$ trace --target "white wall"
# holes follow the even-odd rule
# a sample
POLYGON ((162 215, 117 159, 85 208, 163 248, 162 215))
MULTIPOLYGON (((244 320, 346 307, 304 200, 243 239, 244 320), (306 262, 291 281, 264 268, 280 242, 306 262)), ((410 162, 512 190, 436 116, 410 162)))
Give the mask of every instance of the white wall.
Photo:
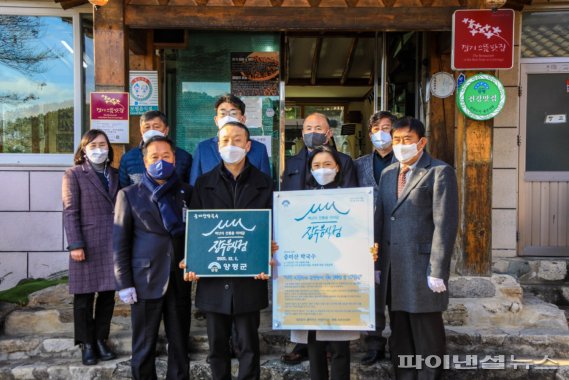
POLYGON ((521 13, 516 11, 515 20, 515 26, 514 67, 510 70, 497 70, 497 76, 506 89, 506 103, 502 111, 494 120, 493 149, 493 183, 492 206, 492 258, 516 257, 517 206, 518 202, 518 154, 517 137, 519 133, 520 109, 518 91, 520 83, 520 56, 521 22, 521 13))
POLYGON ((21 279, 45 277, 68 268, 68 254, 65 250, 66 242, 64 236, 62 217, 61 184, 64 168, 53 168, 44 170, 34 169, 24 170, 20 169, 0 168, 0 291, 16 285, 21 279))

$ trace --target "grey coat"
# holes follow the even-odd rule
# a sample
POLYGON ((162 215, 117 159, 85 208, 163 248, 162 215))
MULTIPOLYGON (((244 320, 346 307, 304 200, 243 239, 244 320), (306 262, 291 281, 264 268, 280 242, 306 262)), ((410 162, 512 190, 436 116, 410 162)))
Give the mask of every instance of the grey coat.
POLYGON ((371 153, 360 157, 354 161, 359 187, 373 187, 374 191, 374 204, 376 204, 379 192, 379 186, 375 179, 373 165, 373 152, 371 153))
POLYGON ((118 188, 118 174, 115 168, 108 167, 109 191, 106 190, 96 173, 89 163, 80 164, 66 170, 62 182, 63 220, 68 243, 68 250, 83 248, 85 253, 85 260, 80 262, 69 259, 69 293, 74 294, 80 294, 114 290, 115 286, 114 281, 112 243, 113 217, 114 205, 118 188))
POLYGON ((458 227, 458 194, 455 170, 444 162, 434 159, 425 152, 419 160, 400 198, 396 197, 398 175, 400 163, 390 164, 383 172, 379 185, 381 195, 376 206, 375 217, 375 226, 376 242, 380 244, 379 261, 381 272, 380 288, 382 305, 384 307, 387 294, 387 278, 391 275, 391 310, 415 313, 438 312, 446 310, 448 303, 448 292, 435 293, 428 288, 427 276, 443 279, 448 288, 450 264, 458 227))

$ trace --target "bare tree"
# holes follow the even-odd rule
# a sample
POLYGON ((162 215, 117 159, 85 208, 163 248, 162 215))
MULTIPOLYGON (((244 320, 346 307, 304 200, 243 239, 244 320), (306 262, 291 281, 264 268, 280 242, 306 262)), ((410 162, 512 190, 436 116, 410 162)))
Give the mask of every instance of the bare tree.
POLYGON ((41 35, 40 17, 26 16, 0 15, 0 63, 20 72, 27 75, 32 75, 41 73, 46 71, 46 62, 58 56, 48 48, 40 49, 36 41, 41 35))

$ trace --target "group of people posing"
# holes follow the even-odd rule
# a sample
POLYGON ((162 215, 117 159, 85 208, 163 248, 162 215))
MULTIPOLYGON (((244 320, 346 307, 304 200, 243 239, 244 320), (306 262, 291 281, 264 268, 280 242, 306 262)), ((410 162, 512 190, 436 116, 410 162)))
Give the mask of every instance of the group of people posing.
MULTIPOLYGON (((131 305, 132 335, 132 376, 136 379, 156 379, 155 355, 159 326, 163 320, 168 346, 167 379, 189 379, 189 347, 192 283, 197 283, 195 305, 206 317, 212 379, 231 380, 231 339, 239 362, 239 379, 260 379, 259 327, 261 310, 268 306, 268 277, 264 272, 252 277, 219 277, 199 278, 194 272, 184 273, 185 211, 205 209, 271 209, 273 188, 268 155, 264 145, 251 139, 246 123, 245 104, 234 95, 223 95, 215 104, 216 136, 200 143, 193 155, 175 146, 168 136, 169 128, 166 116, 158 111, 147 112, 140 119, 141 144, 122 156, 118 170, 112 167, 113 150, 105 132, 92 129, 83 136, 74 158, 75 165, 64 173, 62 189, 64 222, 70 254, 69 290, 74 296, 75 342, 81 346, 83 364, 88 365, 117 357, 107 343, 117 290, 121 301, 131 305)), ((331 146, 332 131, 326 115, 315 113, 305 117, 302 133, 305 146, 297 155, 287 160, 281 179, 280 190, 312 190, 366 186, 374 188, 375 213, 374 230, 380 253, 376 257, 376 330, 366 334, 367 353, 361 363, 368 366, 384 357, 387 340, 381 336, 386 324, 385 307, 389 310, 391 332, 389 348, 397 379, 436 379, 442 372, 436 368, 413 369, 400 365, 400 355, 444 355, 445 335, 442 313, 448 306, 447 286, 452 252, 457 230, 458 202, 456 176, 453 167, 431 157, 425 150, 427 142, 424 124, 412 117, 397 119, 388 112, 378 112, 370 118, 368 129, 374 152, 354 160, 331 146)), ((308 356, 311 379, 350 379, 350 341, 360 336, 350 331, 294 331, 290 339, 298 345, 281 360, 296 364, 308 356)), ((278 251, 278 242, 272 242, 272 252, 278 251)))

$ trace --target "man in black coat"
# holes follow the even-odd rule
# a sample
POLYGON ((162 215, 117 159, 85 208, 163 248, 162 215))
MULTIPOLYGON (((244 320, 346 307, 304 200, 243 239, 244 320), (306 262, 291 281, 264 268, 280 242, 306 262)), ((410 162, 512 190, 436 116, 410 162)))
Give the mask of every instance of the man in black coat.
MULTIPOLYGON (((328 145, 332 136, 332 132, 328 118, 324 115, 320 113, 314 113, 306 117, 303 124, 302 134, 305 147, 296 155, 287 159, 282 177, 281 191, 296 190, 305 190, 307 180, 310 176, 310 170, 307 169, 309 153, 313 148, 324 145, 328 145)), ((358 187, 356 173, 351 157, 338 151, 343 175, 340 182, 339 187, 343 188, 354 187, 358 187)))
POLYGON ((143 148, 144 162, 146 169, 141 182, 122 189, 117 195, 113 232, 113 248, 116 286, 122 301, 131 304, 132 336, 132 375, 134 379, 156 379, 155 357, 156 345, 160 323, 163 318, 168 344, 168 358, 167 379, 189 379, 188 342, 189 338, 191 307, 191 284, 183 281, 183 274, 177 266, 184 256, 185 230, 183 210, 190 203, 191 187, 179 180, 175 172, 175 149, 173 143, 165 137, 153 137, 146 142, 143 148))
MULTIPOLYGON (((260 310, 268 307, 268 289, 266 281, 269 277, 262 273, 253 278, 239 277, 226 277, 202 278, 198 284, 195 303, 198 308, 206 313, 208 338, 210 350, 209 357, 213 380, 222 380, 231 379, 231 361, 228 343, 233 324, 236 333, 234 337, 238 348, 239 372, 238 379, 260 379, 260 355, 258 333, 260 321, 260 310)), ((218 146, 223 162, 215 168, 197 179, 190 205, 190 209, 272 209, 272 179, 248 162, 246 155, 250 149, 251 143, 247 127, 239 122, 229 122, 220 128, 218 146)), ((200 279, 191 271, 184 276, 186 280, 191 281, 200 279)))

